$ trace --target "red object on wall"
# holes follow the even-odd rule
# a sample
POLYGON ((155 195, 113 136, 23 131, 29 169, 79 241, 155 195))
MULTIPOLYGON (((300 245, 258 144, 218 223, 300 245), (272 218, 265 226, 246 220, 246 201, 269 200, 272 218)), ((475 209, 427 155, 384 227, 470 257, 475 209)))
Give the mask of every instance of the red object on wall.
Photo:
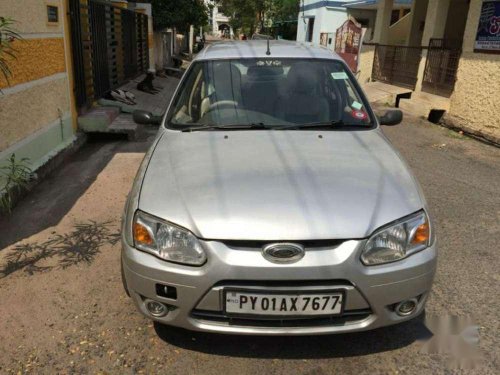
POLYGON ((335 52, 347 63, 353 73, 357 73, 359 50, 360 50, 362 35, 363 34, 361 25, 349 18, 341 27, 337 29, 336 34, 335 52))

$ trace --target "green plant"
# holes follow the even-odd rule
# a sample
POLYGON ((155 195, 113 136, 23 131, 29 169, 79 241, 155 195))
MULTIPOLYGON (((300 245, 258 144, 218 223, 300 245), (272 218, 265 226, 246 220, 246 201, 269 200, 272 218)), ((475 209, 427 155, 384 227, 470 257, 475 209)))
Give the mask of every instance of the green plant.
MULTIPOLYGON (((250 36, 255 32, 266 34, 276 34, 280 29, 280 33, 285 31, 289 24, 296 23, 299 10, 299 1, 295 0, 217 0, 216 2, 220 11, 230 18, 230 24, 235 32, 242 31, 250 36)), ((288 38, 294 39, 296 34, 296 29, 294 33, 288 33, 288 38)))
POLYGON ((176 27, 177 31, 182 32, 188 31, 190 25, 197 26, 208 24, 208 8, 202 0, 151 0, 154 29, 159 30, 170 27, 176 27))
POLYGON ((22 37, 17 33, 13 27, 16 21, 10 18, 0 17, 0 71, 9 85, 9 78, 12 74, 10 69, 8 65, 8 59, 16 59, 15 53, 16 51, 13 47, 13 42, 17 40, 22 40, 22 37))
POLYGON ((17 161, 14 153, 12 154, 8 160, 8 164, 0 167, 0 211, 11 213, 13 204, 12 199, 12 194, 21 192, 25 188, 27 187, 32 175, 32 171, 28 164, 28 158, 23 158, 17 161))

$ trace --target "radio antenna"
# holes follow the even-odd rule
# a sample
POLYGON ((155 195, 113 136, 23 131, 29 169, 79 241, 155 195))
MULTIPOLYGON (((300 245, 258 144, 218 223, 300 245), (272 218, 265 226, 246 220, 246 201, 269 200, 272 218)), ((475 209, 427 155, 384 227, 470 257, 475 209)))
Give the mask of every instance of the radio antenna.
POLYGON ((269 55, 267 56, 271 55, 270 46, 270 37, 265 38, 267 39, 267 48, 266 55, 269 55))

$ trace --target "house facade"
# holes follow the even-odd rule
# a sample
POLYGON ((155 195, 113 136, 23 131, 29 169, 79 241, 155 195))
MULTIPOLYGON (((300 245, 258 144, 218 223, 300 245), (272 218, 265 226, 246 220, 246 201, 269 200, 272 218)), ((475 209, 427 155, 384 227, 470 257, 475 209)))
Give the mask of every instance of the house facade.
POLYGON ((430 108, 445 110, 444 123, 497 143, 500 139, 500 117, 498 113, 498 86, 500 82, 500 0, 409 0, 326 1, 304 0, 298 18, 299 27, 296 39, 319 44, 333 37, 337 28, 350 17, 355 18, 366 30, 359 61, 357 75, 361 83, 378 81, 405 88, 413 92, 413 98, 424 97, 430 108), (324 38, 325 32, 329 38, 324 38))
MULTIPOLYGON (((318 44, 322 43, 322 39, 326 34, 328 39, 327 46, 333 48, 336 30, 341 27, 344 22, 350 18, 354 18, 365 30, 365 41, 369 41, 373 38, 374 26, 376 21, 378 1, 374 0, 360 1, 345 0, 335 1, 304 0, 301 4, 300 11, 298 16, 297 39, 299 41, 310 42, 318 44)), ((407 33, 407 29, 409 26, 408 17, 411 7, 411 0, 396 0, 391 11, 391 22, 389 35, 395 42, 402 43, 407 33)))
MULTIPOLYGON (((446 103, 442 109, 447 110, 443 122, 452 127, 458 128, 496 143, 500 143, 500 117, 498 113, 498 86, 500 82, 500 0, 413 0, 409 14, 410 23, 404 45, 390 41, 390 17, 394 4, 394 0, 379 0, 377 8, 377 14, 372 42, 363 46, 360 61, 359 78, 361 82, 378 81, 408 88, 414 92, 414 96, 425 95, 428 101, 437 103, 443 97, 446 103)), ((436 104, 435 109, 442 108, 436 104)))
POLYGON ((220 12, 216 1, 212 0, 205 0, 205 4, 209 7, 209 27, 210 25, 209 33, 214 36, 221 37, 234 38, 234 32, 232 27, 229 22, 229 17, 220 12))

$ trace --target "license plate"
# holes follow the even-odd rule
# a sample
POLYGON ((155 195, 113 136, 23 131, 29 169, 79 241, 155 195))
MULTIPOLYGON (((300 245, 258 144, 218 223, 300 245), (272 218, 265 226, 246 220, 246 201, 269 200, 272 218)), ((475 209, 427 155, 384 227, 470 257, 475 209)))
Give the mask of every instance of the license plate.
POLYGON ((225 295, 225 309, 226 313, 243 314, 291 316, 312 315, 338 315, 342 313, 343 297, 343 293, 337 292, 310 294, 271 294, 231 291, 227 291, 225 295))

